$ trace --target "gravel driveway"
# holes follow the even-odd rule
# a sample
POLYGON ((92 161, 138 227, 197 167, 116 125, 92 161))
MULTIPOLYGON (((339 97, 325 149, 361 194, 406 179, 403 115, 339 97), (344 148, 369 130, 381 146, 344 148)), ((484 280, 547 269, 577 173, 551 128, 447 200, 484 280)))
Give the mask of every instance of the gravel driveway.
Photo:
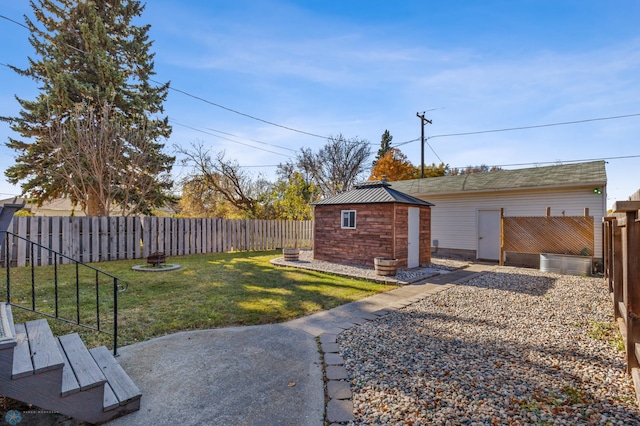
POLYGON ((616 349, 613 341, 618 334, 612 327, 612 306, 603 279, 549 274, 534 270, 504 267, 361 326, 349 329, 339 335, 338 340, 351 383, 356 424, 442 425, 547 424, 640 424, 640 411, 636 405, 631 378, 625 374, 624 354, 616 349))

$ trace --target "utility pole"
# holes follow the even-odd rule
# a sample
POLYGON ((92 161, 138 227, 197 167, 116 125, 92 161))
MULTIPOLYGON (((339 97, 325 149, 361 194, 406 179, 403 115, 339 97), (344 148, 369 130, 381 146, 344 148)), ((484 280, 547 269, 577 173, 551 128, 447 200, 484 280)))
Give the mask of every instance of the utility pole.
POLYGON ((424 178, 424 146, 425 142, 424 133, 424 127, 428 122, 428 124, 432 124, 432 120, 426 119, 425 117, 425 113, 427 112, 423 112, 421 116, 420 113, 416 113, 417 117, 421 119, 421 178, 424 178))

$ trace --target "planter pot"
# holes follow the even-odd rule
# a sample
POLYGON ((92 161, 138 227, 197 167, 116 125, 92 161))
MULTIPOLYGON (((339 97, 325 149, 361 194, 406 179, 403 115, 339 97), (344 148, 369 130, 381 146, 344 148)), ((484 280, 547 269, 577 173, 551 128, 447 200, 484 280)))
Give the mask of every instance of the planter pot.
POLYGON ((397 259, 380 257, 376 257, 374 260, 374 266, 376 274, 382 276, 395 276, 397 272, 398 261, 397 259))
POLYGON ((285 262, 286 261, 298 261, 299 259, 299 249, 297 248, 283 248, 283 253, 285 262))
POLYGON ((541 253, 540 256, 540 270, 544 272, 551 272, 563 274, 582 275, 591 275, 593 258, 590 256, 581 256, 545 253, 541 253))

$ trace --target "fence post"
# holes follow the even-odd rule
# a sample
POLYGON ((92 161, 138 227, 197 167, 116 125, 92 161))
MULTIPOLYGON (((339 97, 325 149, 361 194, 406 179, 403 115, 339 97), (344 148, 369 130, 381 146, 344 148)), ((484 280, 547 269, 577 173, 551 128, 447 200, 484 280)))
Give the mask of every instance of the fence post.
POLYGON ((617 219, 611 222, 612 230, 612 249, 611 276, 613 288, 614 311, 616 319, 624 315, 626 321, 626 308, 624 304, 623 284, 622 239, 622 230, 618 220, 617 219))
POLYGON ((504 208, 500 208, 500 240, 499 265, 502 266, 504 265, 504 208))
POLYGON ((640 202, 636 201, 616 202, 613 209, 615 213, 625 213, 626 222, 622 232, 622 273, 623 295, 626 311, 626 338, 627 370, 630 374, 634 368, 640 367, 635 348, 640 339, 640 259, 637 255, 640 251, 640 225, 637 221, 640 202))
POLYGON ((603 233, 603 268, 604 280, 606 281, 609 291, 609 292, 612 297, 613 290, 610 272, 611 248, 611 221, 609 217, 604 217, 602 221, 603 233))
MULTIPOLYGON (((635 348, 636 342, 640 342, 640 261, 638 254, 640 251, 640 224, 636 221, 637 217, 637 209, 636 211, 627 213, 627 246, 624 255, 626 256, 625 269, 626 274, 624 281, 629 295, 628 310, 628 316, 632 325, 629 335, 633 340, 633 367, 639 367, 640 363, 637 358, 635 348)), ((632 366, 628 365, 628 370, 631 371, 632 366)))

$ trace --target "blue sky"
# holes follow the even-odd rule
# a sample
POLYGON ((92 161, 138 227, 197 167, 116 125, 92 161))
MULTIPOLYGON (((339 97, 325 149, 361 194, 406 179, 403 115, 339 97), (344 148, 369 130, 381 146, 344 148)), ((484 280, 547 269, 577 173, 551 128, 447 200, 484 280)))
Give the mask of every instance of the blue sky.
MULTIPOLYGON (((376 152, 383 132, 388 128, 396 144, 420 137, 420 122, 415 113, 425 111, 434 124, 425 126, 433 151, 425 147, 425 163, 442 161, 454 167, 482 164, 505 165, 640 155, 640 116, 524 130, 451 137, 435 136, 636 114, 640 114, 640 2, 634 0, 590 1, 379 1, 279 0, 189 1, 151 0, 138 23, 150 25, 158 81, 171 81, 172 87, 242 113, 319 136, 338 135, 368 139, 376 152)), ((200 142, 213 151, 223 150, 252 173, 275 178, 275 165, 288 159, 301 147, 319 148, 325 139, 267 124, 195 99, 177 91, 170 91, 164 108, 174 127, 166 148, 200 142)), ((640 189, 640 157, 608 160, 608 206, 640 189)), ((25 67, 32 52, 27 30, 0 18, 0 62, 25 67)), ((33 99, 38 91, 33 82, 0 65, 0 115, 15 116, 20 111, 13 95, 33 99)), ((3 2, 0 14, 22 22, 22 15, 31 13, 27 1, 3 2)), ((399 147, 415 165, 420 164, 420 142, 412 142, 399 147)), ((0 149, 0 171, 13 164, 14 153, 3 145, 0 149)), ((0 177, 0 193, 4 196, 21 192, 0 177)), ((5 141, 11 130, 0 122, 0 140, 5 141)), ((178 164, 174 170, 176 180, 185 172, 178 164)))

